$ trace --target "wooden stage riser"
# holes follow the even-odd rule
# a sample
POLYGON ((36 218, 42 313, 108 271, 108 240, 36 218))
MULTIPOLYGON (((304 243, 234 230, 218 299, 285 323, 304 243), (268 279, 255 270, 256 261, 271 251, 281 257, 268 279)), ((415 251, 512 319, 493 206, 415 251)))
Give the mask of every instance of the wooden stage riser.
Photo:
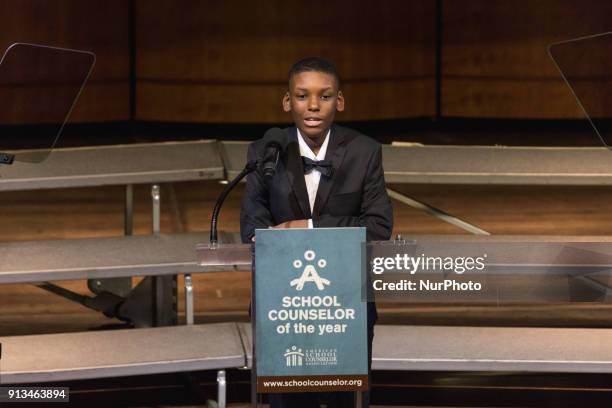
MULTIPOLYGON (((612 189, 601 187, 517 187, 421 185, 392 186, 408 195, 451 213, 495 234, 523 234, 612 235, 612 214, 608 208, 612 198, 612 189)), ((123 188, 118 186, 0 193, 0 241, 114 236, 123 234, 123 188)), ((483 324, 495 322, 511 325, 524 324, 564 325, 573 322, 589 326, 610 324, 612 311, 607 305, 573 305, 504 307, 412 305, 380 305, 382 322, 407 323, 447 323, 483 324)), ((106 324, 119 323, 31 285, 0 285, 0 332, 18 334, 64 330, 77 331, 106 324), (24 319, 31 323, 24 326, 24 319)), ((250 292, 250 274, 242 271, 194 275, 196 321, 247 320, 250 292)), ((223 185, 213 181, 162 184, 162 232, 208 231, 210 213, 223 185)), ((459 229, 394 201, 395 230, 417 234, 462 233, 459 229)), ((135 187, 134 224, 136 234, 149 234, 151 230, 151 206, 149 185, 135 187)), ((221 213, 220 228, 234 233, 239 230, 239 209, 243 186, 239 187, 228 199, 221 213)), ((88 294, 85 282, 75 281, 61 284, 82 294, 88 294)))

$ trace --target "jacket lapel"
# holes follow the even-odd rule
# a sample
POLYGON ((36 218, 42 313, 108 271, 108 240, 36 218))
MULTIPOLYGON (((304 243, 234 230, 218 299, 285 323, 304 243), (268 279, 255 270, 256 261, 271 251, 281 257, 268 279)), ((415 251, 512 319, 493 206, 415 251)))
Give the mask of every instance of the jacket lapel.
POLYGON ((346 149, 344 145, 344 135, 341 128, 333 124, 331 131, 325 159, 332 161, 334 171, 331 177, 321 176, 314 205, 313 212, 314 215, 320 215, 320 214, 326 203, 339 170, 346 153, 346 149))
POLYGON ((287 157, 286 167, 287 171, 286 173, 290 184, 296 197, 303 214, 304 219, 312 218, 305 181, 302 161, 297 138, 297 129, 293 127, 289 129, 289 142, 286 149, 287 157))

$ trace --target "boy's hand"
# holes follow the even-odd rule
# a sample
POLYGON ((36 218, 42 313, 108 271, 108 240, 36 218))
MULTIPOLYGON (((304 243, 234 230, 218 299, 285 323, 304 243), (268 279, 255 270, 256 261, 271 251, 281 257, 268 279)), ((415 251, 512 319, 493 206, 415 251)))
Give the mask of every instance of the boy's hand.
POLYGON ((272 227, 271 228, 275 229, 279 229, 300 228, 308 228, 308 220, 304 219, 300 220, 294 220, 285 222, 272 227))

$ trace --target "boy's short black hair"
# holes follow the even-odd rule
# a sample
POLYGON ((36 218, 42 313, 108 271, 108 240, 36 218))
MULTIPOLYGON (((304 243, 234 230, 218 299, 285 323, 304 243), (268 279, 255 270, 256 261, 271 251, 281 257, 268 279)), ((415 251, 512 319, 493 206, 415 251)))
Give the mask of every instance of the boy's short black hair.
POLYGON ((320 57, 307 57, 295 63, 291 68, 288 77, 289 83, 294 75, 304 72, 321 72, 326 73, 332 75, 336 80, 339 87, 340 81, 338 72, 336 68, 332 62, 324 58, 320 57))

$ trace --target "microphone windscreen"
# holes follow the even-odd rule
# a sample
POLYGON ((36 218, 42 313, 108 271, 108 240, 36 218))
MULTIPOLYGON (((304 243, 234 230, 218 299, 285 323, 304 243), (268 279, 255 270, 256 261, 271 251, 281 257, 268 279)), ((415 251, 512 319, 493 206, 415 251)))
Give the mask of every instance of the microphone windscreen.
POLYGON ((287 133, 283 130, 277 127, 269 129, 265 132, 263 139, 265 140, 265 144, 266 148, 272 145, 277 145, 281 150, 284 149, 287 143, 287 133))

